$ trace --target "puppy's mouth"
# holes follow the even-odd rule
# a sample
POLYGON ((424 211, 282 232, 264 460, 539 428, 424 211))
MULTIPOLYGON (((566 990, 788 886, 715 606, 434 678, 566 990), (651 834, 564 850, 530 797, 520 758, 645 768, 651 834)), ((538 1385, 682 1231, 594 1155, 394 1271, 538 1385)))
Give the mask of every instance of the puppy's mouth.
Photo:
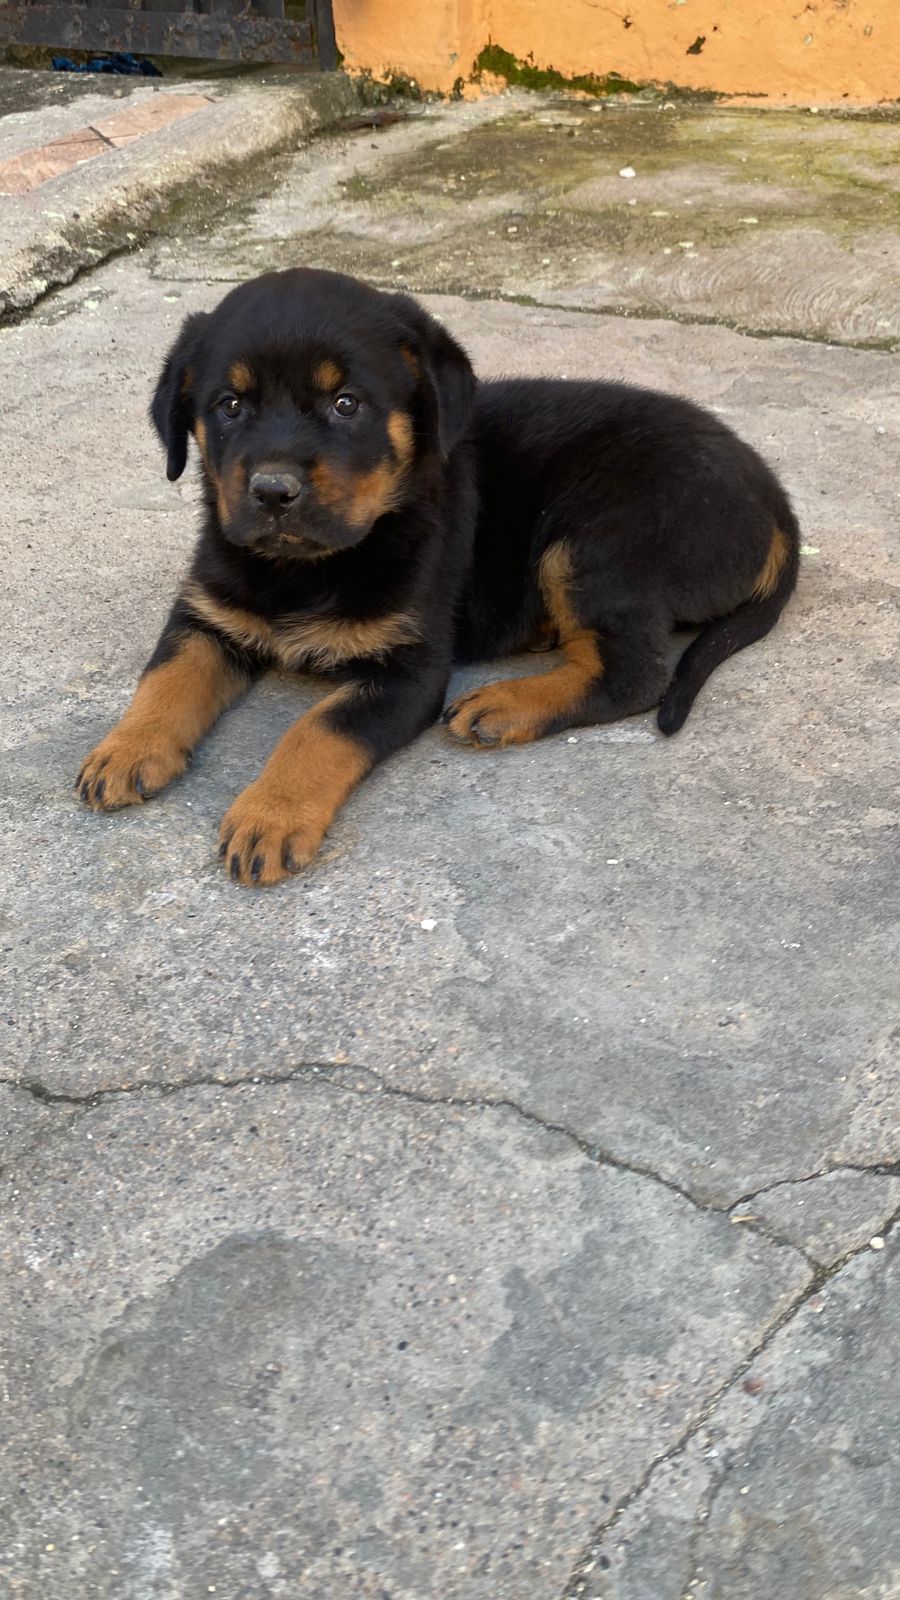
POLYGON ((227 498, 220 492, 218 498, 219 521, 222 534, 229 544, 263 558, 274 559, 313 560, 324 559, 344 546, 347 541, 342 528, 331 526, 332 520, 322 516, 318 508, 303 497, 304 502, 263 507, 249 493, 227 498))
POLYGON ((319 561, 338 553, 334 545, 324 545, 309 537, 285 530, 275 526, 261 532, 258 537, 247 540, 233 541, 260 557, 275 560, 319 561))

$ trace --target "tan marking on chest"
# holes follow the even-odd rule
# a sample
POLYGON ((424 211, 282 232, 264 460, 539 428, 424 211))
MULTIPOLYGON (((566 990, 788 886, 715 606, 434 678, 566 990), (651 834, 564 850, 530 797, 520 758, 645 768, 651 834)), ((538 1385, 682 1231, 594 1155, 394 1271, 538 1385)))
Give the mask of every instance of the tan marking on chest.
POLYGON ((416 642, 421 636, 420 624, 412 614, 402 612, 367 620, 288 615, 271 622, 251 612, 215 601, 199 584, 191 583, 184 589, 184 599, 194 612, 240 646, 270 658, 287 670, 325 670, 355 659, 381 658, 400 645, 416 642))

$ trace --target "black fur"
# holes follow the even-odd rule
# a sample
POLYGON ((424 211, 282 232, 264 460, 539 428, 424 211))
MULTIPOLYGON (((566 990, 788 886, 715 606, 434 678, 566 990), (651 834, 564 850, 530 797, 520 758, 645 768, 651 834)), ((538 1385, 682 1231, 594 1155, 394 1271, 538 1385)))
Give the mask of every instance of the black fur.
POLYGON ((265 276, 231 291, 213 313, 190 316, 164 365, 150 412, 174 479, 184 470, 189 432, 202 448, 206 509, 188 584, 178 598, 149 669, 169 661, 193 630, 217 641, 230 669, 251 673, 285 657, 267 643, 282 629, 324 628, 336 646, 307 660, 356 690, 327 713, 329 726, 364 749, 369 766, 409 741, 440 713, 452 665, 560 642, 564 652, 563 677, 543 674, 511 695, 502 683, 457 703, 444 715, 452 733, 474 745, 513 742, 579 723, 604 722, 656 707, 663 732, 680 729, 701 686, 717 664, 771 628, 796 582, 799 531, 786 494, 764 462, 720 421, 684 400, 610 383, 533 379, 476 383, 466 354, 441 325, 406 295, 383 294, 339 274, 299 269, 265 276), (672 673, 667 663, 673 629, 700 630, 672 673), (275 509, 253 497, 254 472, 285 489, 275 509), (400 617, 402 637, 381 636, 382 619, 400 617))

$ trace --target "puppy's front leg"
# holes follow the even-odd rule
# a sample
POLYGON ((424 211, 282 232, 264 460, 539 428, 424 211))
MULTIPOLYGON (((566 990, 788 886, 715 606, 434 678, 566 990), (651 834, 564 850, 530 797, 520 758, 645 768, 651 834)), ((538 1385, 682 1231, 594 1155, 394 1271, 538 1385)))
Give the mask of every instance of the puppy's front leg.
POLYGON ((119 722, 85 760, 75 783, 84 801, 95 810, 109 810, 138 803, 154 795, 184 770, 194 747, 224 709, 249 686, 253 669, 223 640, 192 625, 178 603, 142 676, 130 706, 119 722))
POLYGON ((358 783, 378 762, 408 742, 437 718, 447 684, 448 670, 424 659, 412 664, 408 650, 404 666, 385 664, 326 696, 313 710, 298 720, 283 737, 258 778, 237 797, 221 823, 219 856, 234 881, 254 885, 270 885, 311 863, 332 820, 358 783))

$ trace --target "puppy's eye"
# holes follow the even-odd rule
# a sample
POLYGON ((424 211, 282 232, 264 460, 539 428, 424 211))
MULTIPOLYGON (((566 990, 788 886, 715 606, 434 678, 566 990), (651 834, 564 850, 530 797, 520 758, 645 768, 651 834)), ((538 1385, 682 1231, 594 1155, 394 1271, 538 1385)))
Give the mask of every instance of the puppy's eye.
POLYGON ((242 403, 236 396, 230 395, 219 401, 219 409, 226 418, 233 419, 239 416, 242 410, 242 403))
POLYGON ((360 402, 354 395, 347 393, 341 393, 333 400, 333 409, 340 417, 351 417, 359 411, 360 402))

